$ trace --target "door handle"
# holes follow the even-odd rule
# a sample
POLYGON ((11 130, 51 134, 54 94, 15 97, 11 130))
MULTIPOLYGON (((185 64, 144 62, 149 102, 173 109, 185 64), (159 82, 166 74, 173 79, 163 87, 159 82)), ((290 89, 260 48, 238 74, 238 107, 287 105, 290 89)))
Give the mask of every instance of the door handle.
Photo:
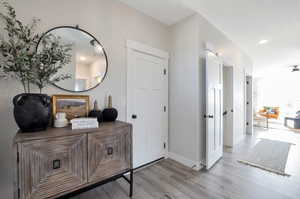
POLYGON ((132 119, 136 119, 137 117, 137 115, 133 114, 132 117, 132 119))
POLYGON ((212 115, 204 115, 204 118, 214 118, 214 116, 212 115))
POLYGON ((52 164, 53 168, 52 166, 53 170, 55 170, 61 168, 61 162, 58 158, 57 160, 53 160, 53 166, 52 164))
POLYGON ((113 147, 108 147, 107 150, 107 155, 112 155, 113 153, 113 147))
POLYGON ((223 112, 223 116, 226 116, 228 114, 227 110, 223 112))

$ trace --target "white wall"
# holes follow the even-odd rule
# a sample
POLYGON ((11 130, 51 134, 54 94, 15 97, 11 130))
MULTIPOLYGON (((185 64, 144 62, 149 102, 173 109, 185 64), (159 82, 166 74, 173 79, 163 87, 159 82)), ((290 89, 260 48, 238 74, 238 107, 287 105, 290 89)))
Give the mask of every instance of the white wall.
POLYGON ((199 63, 199 50, 197 24, 197 18, 191 17, 171 27, 171 48, 169 74, 169 150, 172 158, 175 155, 189 160, 191 166, 198 163, 200 155, 199 144, 199 134, 195 133, 200 131, 200 125, 199 121, 201 121, 200 115, 200 87, 201 85, 199 81, 200 70, 199 63))
MULTIPOLYGON (((176 157, 191 166, 203 163, 205 148, 205 120, 203 119, 205 102, 204 71, 205 43, 209 42, 213 44, 216 52, 221 53, 224 63, 231 65, 238 69, 235 75, 238 84, 242 83, 240 79, 244 76, 240 71, 247 71, 252 74, 252 60, 244 53, 230 40, 220 31, 201 16, 197 14, 187 18, 171 27, 171 55, 169 91, 170 110, 169 123, 170 154, 174 157, 176 157)), ((244 114, 243 110, 244 106, 244 89, 237 85, 235 89, 237 103, 236 110, 237 114, 244 114)))
MULTIPOLYGON (((169 30, 166 26, 147 16, 114 0, 87 0, 83 1, 65 0, 53 0, 49 1, 31 0, 22 1, 20 0, 10 0, 16 9, 18 17, 23 21, 27 22, 33 17, 41 18, 40 31, 45 31, 56 26, 65 25, 78 25, 92 34, 102 43, 108 55, 109 64, 107 77, 101 85, 95 89, 89 92, 83 93, 91 96, 92 100, 97 99, 102 109, 106 100, 105 98, 109 92, 113 97, 113 104, 119 111, 119 120, 125 120, 126 94, 126 39, 138 41, 160 49, 168 51, 169 47, 169 30)), ((1 92, 0 99, 0 125, 1 129, 0 136, 0 186, 1 198, 12 199, 12 140, 17 128, 14 121, 13 112, 12 98, 16 95, 23 92, 21 85, 13 80, 0 80, 0 88, 1 92)), ((68 94, 54 87, 50 87, 43 91, 48 94, 68 94)))

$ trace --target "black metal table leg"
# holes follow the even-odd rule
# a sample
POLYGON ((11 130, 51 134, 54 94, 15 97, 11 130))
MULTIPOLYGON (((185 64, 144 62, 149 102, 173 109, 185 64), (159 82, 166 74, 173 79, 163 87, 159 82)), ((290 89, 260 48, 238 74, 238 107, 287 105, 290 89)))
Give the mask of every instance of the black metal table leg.
POLYGON ((133 193, 133 169, 131 169, 130 172, 130 188, 129 197, 132 197, 133 193))
MULTIPOLYGON (((129 192, 129 197, 132 197, 133 193, 133 171, 135 170, 131 169, 129 171, 129 178, 128 178, 124 175, 122 175, 123 179, 125 179, 128 183, 130 185, 129 192)), ((127 173, 128 175, 128 172, 127 173)))

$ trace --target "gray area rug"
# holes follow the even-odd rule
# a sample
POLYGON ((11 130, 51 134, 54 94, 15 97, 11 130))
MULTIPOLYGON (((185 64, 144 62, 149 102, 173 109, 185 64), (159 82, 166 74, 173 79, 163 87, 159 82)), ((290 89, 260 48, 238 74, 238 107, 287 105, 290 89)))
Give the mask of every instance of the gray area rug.
POLYGON ((291 175, 285 173, 285 170, 290 148, 292 144, 290 143, 272 140, 266 139, 261 139, 250 151, 250 152, 246 157, 241 160, 238 160, 238 162, 266 170, 280 175, 286 176, 290 176, 291 175))

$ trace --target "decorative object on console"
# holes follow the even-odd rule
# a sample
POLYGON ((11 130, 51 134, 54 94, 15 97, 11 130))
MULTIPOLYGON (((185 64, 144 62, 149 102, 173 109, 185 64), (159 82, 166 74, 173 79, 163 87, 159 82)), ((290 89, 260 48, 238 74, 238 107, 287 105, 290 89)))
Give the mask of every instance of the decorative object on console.
POLYGON ((14 114, 15 120, 22 132, 32 132, 44 130, 48 127, 50 119, 51 119, 51 99, 49 96, 41 94, 33 94, 23 93, 25 94, 20 94, 16 96, 13 98, 14 110, 14 114))
POLYGON ((98 107, 98 103, 97 100, 95 100, 94 105, 94 109, 90 111, 89 116, 90 117, 97 118, 97 119, 99 123, 103 122, 103 115, 101 111, 98 107))
POLYGON ((112 97, 113 96, 109 95, 108 100, 108 108, 104 109, 103 112, 103 117, 104 121, 111 122, 116 121, 116 120, 118 116, 118 111, 114 108, 112 106, 112 97))
POLYGON ((72 126, 72 130, 79 129, 84 129, 99 128, 99 124, 97 120, 97 118, 74 118, 76 119, 72 119, 71 122, 72 126))
MULTIPOLYGON (((65 67, 62 72, 71 74, 71 78, 59 82, 55 82, 54 85, 61 89, 65 90, 69 92, 81 92, 90 90, 95 88, 101 84, 105 78, 107 72, 108 62, 106 52, 101 44, 93 35, 86 31, 81 29, 77 25, 76 27, 68 26, 58 26, 60 27, 55 27, 46 32, 41 38, 38 44, 38 50, 42 47, 44 39, 48 39, 49 35, 53 35, 60 38, 63 42, 67 43, 71 41, 74 47, 72 49, 72 55, 71 60, 73 61, 69 63, 68 67, 65 67)), ((57 76, 52 76, 55 78, 57 76)))
POLYGON ((5 26, 4 28, 6 35, 1 34, 1 38, 7 38, 7 40, 1 39, 0 44, 0 52, 1 56, 0 69, 0 76, 8 78, 14 78, 21 82, 25 93, 15 96, 13 100, 15 120, 22 132, 32 131, 30 132, 46 129, 50 121, 51 115, 51 106, 49 98, 47 95, 41 94, 44 87, 50 84, 69 78, 71 76, 61 73, 54 78, 50 78, 57 74, 64 65, 70 62, 70 57, 69 52, 71 49, 70 45, 61 44, 59 38, 50 35, 44 40, 40 51, 36 51, 36 45, 40 38, 39 34, 34 32, 37 26, 39 20, 33 19, 32 24, 26 25, 24 24, 16 18, 16 13, 13 7, 6 2, 1 3, 7 10, 6 14, 0 14, 0 19, 4 21, 5 26), (31 94, 31 84, 36 86, 40 89, 40 94, 31 94))
POLYGON ((69 121, 75 118, 86 117, 88 116, 89 110, 89 96, 85 95, 55 95, 52 97, 53 107, 53 115, 55 116, 57 112, 62 112, 66 113, 66 117, 69 121))
POLYGON ((69 122, 66 117, 66 113, 62 112, 57 112, 59 113, 56 113, 54 121, 54 127, 59 128, 65 127, 68 126, 69 122))

